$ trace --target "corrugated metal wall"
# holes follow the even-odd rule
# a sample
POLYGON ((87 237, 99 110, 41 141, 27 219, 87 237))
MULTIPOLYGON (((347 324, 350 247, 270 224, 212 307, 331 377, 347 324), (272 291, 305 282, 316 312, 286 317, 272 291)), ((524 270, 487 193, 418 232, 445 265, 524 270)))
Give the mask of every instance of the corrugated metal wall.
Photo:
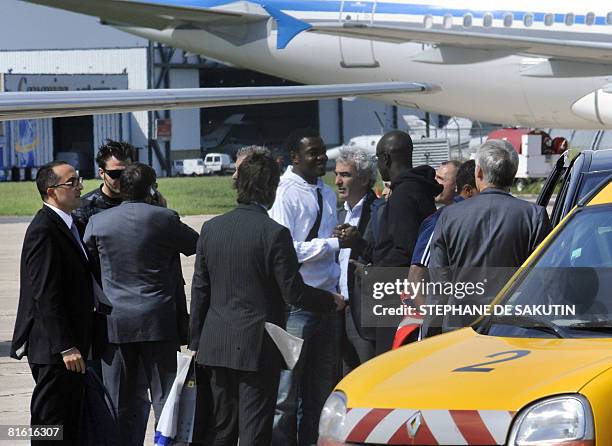
POLYGON ((413 141, 413 165, 417 166, 426 164, 436 168, 443 162, 450 159, 450 151, 449 144, 447 139, 422 139, 413 141))
POLYGON ((93 137, 94 143, 94 149, 104 144, 106 139, 121 140, 123 139, 122 124, 121 114, 111 114, 107 115, 94 115, 93 119, 94 127, 94 133, 93 137))
MULTIPOLYGON (((147 59, 147 48, 127 48, 67 50, 0 51, 0 73, 52 74, 128 74, 128 89, 146 89, 148 72, 147 59)), ((138 147, 147 147, 148 120, 146 111, 120 115, 94 116, 94 150, 107 138, 114 138, 128 141, 138 147)), ((42 146, 36 149, 36 164, 40 165, 53 159, 53 140, 51 120, 39 120, 39 128, 42 146)), ((11 133, 11 138, 7 138, 7 151, 12 154, 4 159, 6 164, 14 165, 14 141, 15 133, 11 133)))

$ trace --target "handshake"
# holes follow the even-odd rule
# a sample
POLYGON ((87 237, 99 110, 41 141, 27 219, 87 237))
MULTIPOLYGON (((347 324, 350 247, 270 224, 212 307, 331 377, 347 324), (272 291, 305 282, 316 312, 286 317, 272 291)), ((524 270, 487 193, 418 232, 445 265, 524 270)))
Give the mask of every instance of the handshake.
POLYGON ((360 233, 357 228, 346 223, 337 226, 333 231, 332 236, 338 238, 339 242, 340 248, 350 248, 352 249, 357 248, 362 245, 364 241, 360 233))

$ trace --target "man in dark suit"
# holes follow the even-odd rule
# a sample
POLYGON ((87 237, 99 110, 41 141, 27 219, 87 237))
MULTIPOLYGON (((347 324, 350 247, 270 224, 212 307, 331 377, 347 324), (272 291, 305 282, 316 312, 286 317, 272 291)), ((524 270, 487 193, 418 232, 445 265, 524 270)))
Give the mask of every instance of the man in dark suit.
POLYGON ((139 420, 143 412, 136 407, 140 388, 136 385, 141 366, 147 378, 152 404, 157 422, 176 373, 176 352, 180 344, 177 317, 177 287, 181 279, 176 273, 175 260, 180 253, 194 255, 198 233, 181 222, 175 211, 150 204, 154 191, 156 176, 152 168, 140 163, 134 163, 124 169, 120 179, 121 204, 90 217, 85 233, 85 240, 94 256, 99 259, 104 293, 113 304, 113 312, 108 319, 108 346, 102 359, 103 377, 117 411, 122 444, 128 446, 145 434, 134 435, 135 425, 146 429, 146 420, 139 420))
MULTIPOLYGON (((335 181, 340 199, 344 200, 344 206, 338 213, 338 220, 341 224, 337 227, 335 235, 342 237, 352 228, 363 235, 370 220, 371 205, 377 198, 372 189, 376 181, 376 160, 363 150, 347 147, 341 151, 340 155, 336 160, 335 181)), ((339 262, 341 272, 339 283, 340 293, 347 298, 348 304, 345 310, 345 317, 341 327, 341 335, 342 354, 344 375, 364 362, 374 357, 375 349, 374 342, 361 336, 360 317, 361 293, 354 293, 355 265, 349 260, 358 260, 362 253, 364 243, 357 243, 349 248, 340 249, 339 262)))
MULTIPOLYGON (((518 156, 515 149, 509 142, 501 140, 489 140, 480 147, 476 154, 475 180, 479 195, 451 206, 442 212, 436 224, 431 243, 430 274, 435 281, 470 282, 486 281, 486 295, 473 303, 484 304, 499 291, 516 268, 520 267, 527 258, 552 229, 545 208, 514 197, 509 192, 518 168, 518 156)), ((471 319, 452 319, 447 317, 443 325, 446 330, 470 323, 471 319)), ((450 303, 472 303, 465 297, 458 302, 452 298, 450 303)))
POLYGON ((299 266, 290 231, 269 217, 267 211, 274 201, 280 175, 279 166, 271 155, 262 151, 253 151, 240 165, 236 181, 238 208, 204 223, 198 243, 191 298, 190 349, 197 352, 197 383, 209 382, 211 395, 207 403, 212 403, 212 413, 203 445, 236 445, 239 437, 241 444, 252 446, 267 446, 271 443, 273 418, 282 360, 278 350, 265 329, 266 322, 285 327, 285 305, 290 304, 312 311, 328 312, 345 308, 342 296, 305 285, 299 272, 299 266))
MULTIPOLYGON (((72 211, 79 207, 82 181, 72 166, 64 162, 55 161, 40 167, 36 177, 36 186, 43 200, 43 207, 36 215, 26 231, 21 258, 19 305, 11 349, 11 357, 19 359, 26 355, 36 384, 31 399, 31 425, 63 425, 64 444, 78 445, 81 409, 84 386, 85 361, 90 353, 93 341, 96 336, 94 328, 94 294, 92 278, 92 268, 88 259, 90 255, 82 243, 71 216, 72 211)), ((32 444, 39 443, 33 439, 32 444)))

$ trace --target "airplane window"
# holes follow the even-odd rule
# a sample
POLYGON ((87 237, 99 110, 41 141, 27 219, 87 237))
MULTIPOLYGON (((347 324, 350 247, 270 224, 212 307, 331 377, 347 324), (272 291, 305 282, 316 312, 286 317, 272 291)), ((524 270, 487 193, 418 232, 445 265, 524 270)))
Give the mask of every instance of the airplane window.
POLYGON ((592 26, 595 22, 595 17, 596 19, 595 13, 591 12, 589 12, 586 14, 585 21, 586 25, 592 26))
POLYGON ((465 28, 469 28, 471 27, 473 22, 473 18, 472 14, 468 13, 464 15, 463 20, 463 25, 465 28))
POLYGON ((530 13, 526 13, 524 17, 524 24, 526 27, 530 27, 533 25, 534 21, 534 15, 530 13))
POLYGON ((612 12, 608 12, 607 14, 607 18, 606 21, 608 25, 612 25, 612 12))
POLYGON ((572 13, 567 13, 565 16, 565 23, 567 26, 571 26, 574 24, 575 20, 575 15, 572 13))
POLYGON ((554 23, 554 15, 551 13, 547 13, 544 18, 544 22, 546 26, 552 26, 554 23))
POLYGON ((425 15, 424 20, 424 27, 428 29, 432 28, 433 24, 433 17, 430 15, 425 15))
POLYGON ((512 13, 505 13, 503 17, 503 23, 505 27, 511 27, 513 23, 513 17, 512 13))
POLYGON ((453 19, 452 15, 448 14, 444 16, 443 22, 443 26, 445 29, 449 29, 452 28, 453 23, 453 19))
POLYGON ((483 26, 486 27, 491 27, 493 22, 493 15, 490 13, 485 13, 483 17, 483 26))

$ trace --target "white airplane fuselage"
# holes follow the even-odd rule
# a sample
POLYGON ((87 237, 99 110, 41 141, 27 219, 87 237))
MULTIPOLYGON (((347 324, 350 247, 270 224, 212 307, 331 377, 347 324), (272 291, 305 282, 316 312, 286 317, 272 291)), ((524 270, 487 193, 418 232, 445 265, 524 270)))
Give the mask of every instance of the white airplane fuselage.
MULTIPOLYGON (((161 30, 120 25, 125 31, 227 63, 307 84, 321 84, 390 81, 430 82, 441 86, 441 91, 431 94, 408 94, 379 98, 386 102, 448 115, 463 116, 482 121, 521 126, 589 129, 612 128, 612 94, 601 90, 612 82, 612 57, 599 63, 574 59, 575 53, 567 59, 526 54, 505 48, 482 48, 462 44, 460 39, 453 45, 442 47, 416 42, 398 43, 302 31, 296 34, 284 48, 277 49, 277 25, 273 17, 267 20, 237 25, 208 25, 199 29, 175 27, 161 30)), ((612 39, 612 4, 598 0, 573 1, 473 0, 419 1, 336 1, 332 0, 290 1, 271 0, 266 2, 253 1, 248 3, 262 6, 271 5, 285 14, 307 23, 378 24, 414 25, 415 29, 447 29, 458 33, 479 32, 570 41, 576 35, 582 40, 609 43, 612 39), (492 21, 485 26, 487 13, 492 21)), ((233 3, 215 0, 165 1, 159 0, 159 4, 186 4, 201 7, 220 7, 233 3)))

